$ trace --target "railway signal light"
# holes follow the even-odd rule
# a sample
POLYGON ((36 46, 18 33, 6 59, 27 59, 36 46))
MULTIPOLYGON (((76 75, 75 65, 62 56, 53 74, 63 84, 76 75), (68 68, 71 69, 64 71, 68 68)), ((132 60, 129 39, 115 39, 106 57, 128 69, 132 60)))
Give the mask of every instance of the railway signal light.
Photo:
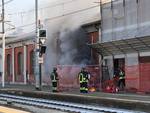
POLYGON ((45 30, 41 29, 43 30, 39 30, 39 37, 46 37, 46 30, 45 30))
POLYGON ((46 51, 46 47, 47 49, 46 44, 46 30, 41 29, 43 30, 41 30, 40 28, 39 33, 39 50, 40 54, 38 55, 42 56, 46 51))

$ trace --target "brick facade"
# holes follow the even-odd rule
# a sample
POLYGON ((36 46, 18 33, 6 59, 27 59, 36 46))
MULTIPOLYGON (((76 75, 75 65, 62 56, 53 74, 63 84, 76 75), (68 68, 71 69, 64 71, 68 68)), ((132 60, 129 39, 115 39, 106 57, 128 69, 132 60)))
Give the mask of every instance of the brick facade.
POLYGON ((5 54, 5 81, 7 82, 11 82, 12 80, 12 75, 13 77, 12 70, 12 48, 8 48, 10 49, 6 49, 5 54))
POLYGON ((19 46, 21 47, 15 47, 14 52, 14 68, 15 72, 14 70, 15 74, 15 81, 18 82, 23 82, 24 80, 23 70, 21 68, 23 67, 20 67, 19 62, 19 53, 21 55, 20 58, 21 56, 21 61, 23 64, 23 54, 24 56, 23 46, 19 46), (21 72, 20 73, 20 71, 21 71, 21 72))
POLYGON ((17 41, 15 45, 16 46, 11 46, 7 48, 6 47, 5 54, 5 81, 10 83, 11 82, 20 83, 24 83, 24 81, 30 82, 34 82, 35 79, 34 78, 33 61, 32 63, 31 60, 34 54, 33 55, 34 51, 33 52, 34 48, 34 45, 32 44, 22 45, 18 45, 17 47, 17 41), (25 59, 26 63, 26 67, 25 69, 24 66, 24 58, 25 52, 26 52, 26 57, 25 59), (13 70, 14 72, 14 82, 13 79, 13 70), (25 46, 26 50, 26 51, 24 49, 25 46), (14 51, 14 55, 13 54, 13 49, 14 51), (13 61, 14 61, 14 65, 13 66, 13 61), (14 58, 13 60, 13 55, 14 57, 14 58), (14 71, 13 69, 14 67, 14 71), (25 71, 26 68, 26 72, 25 71), (28 80, 25 80, 26 79, 28 80))
POLYGON ((26 59, 27 63, 26 67, 27 71, 26 69, 27 78, 27 82, 29 82, 27 83, 34 82, 34 73, 33 60, 33 56, 32 56, 34 53, 34 45, 33 44, 29 44, 28 46, 27 44, 27 58, 26 59), (31 59, 31 57, 32 57, 32 58, 31 59))
MULTIPOLYGON (((99 39, 99 32, 97 31, 89 33, 88 32, 89 40, 88 38, 89 42, 90 43, 96 43, 99 39)), ((96 50, 91 48, 91 52, 92 64, 99 64, 99 55, 96 51, 96 50)))
POLYGON ((140 91, 150 92, 150 56, 146 56, 144 57, 140 57, 139 61, 140 59, 140 69, 139 67, 140 71, 140 79, 139 77, 140 85, 140 91))

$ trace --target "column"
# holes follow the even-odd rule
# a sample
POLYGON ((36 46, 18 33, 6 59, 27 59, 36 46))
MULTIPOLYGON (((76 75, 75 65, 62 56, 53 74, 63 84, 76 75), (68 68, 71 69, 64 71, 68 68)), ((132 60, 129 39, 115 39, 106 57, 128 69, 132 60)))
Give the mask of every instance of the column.
POLYGON ((15 72, 14 67, 14 53, 15 55, 14 51, 14 47, 12 47, 12 81, 14 84, 15 80, 15 75, 14 70, 15 72))
POLYGON ((24 53, 23 51, 24 55, 24 59, 23 57, 24 60, 24 64, 23 62, 24 66, 23 65, 24 68, 23 72, 24 78, 24 84, 28 83, 27 82, 26 71, 26 56, 27 58, 26 51, 26 45, 24 45, 24 53))

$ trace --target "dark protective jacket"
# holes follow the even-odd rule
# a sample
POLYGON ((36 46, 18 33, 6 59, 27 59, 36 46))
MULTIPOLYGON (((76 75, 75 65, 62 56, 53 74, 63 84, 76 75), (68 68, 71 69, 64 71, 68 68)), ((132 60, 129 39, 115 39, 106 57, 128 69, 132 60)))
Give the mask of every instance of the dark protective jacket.
POLYGON ((88 73, 86 72, 80 72, 79 75, 79 81, 80 83, 87 82, 88 82, 88 73))
POLYGON ((125 79, 125 73, 122 71, 120 71, 119 74, 119 79, 125 79))
POLYGON ((51 77, 52 82, 57 82, 58 78, 58 76, 57 72, 52 72, 50 77, 51 77))

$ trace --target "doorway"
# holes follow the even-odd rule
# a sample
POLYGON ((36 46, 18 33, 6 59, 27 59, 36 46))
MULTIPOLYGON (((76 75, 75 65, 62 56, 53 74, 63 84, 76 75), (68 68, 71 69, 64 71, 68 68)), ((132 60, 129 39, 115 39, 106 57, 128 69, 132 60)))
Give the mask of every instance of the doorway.
POLYGON ((114 73, 116 69, 117 71, 120 67, 124 72, 125 70, 125 58, 121 58, 117 59, 114 59, 114 73))
POLYGON ((122 71, 124 74, 125 76, 125 58, 121 58, 117 59, 114 59, 114 80, 115 86, 118 86, 120 91, 122 90, 123 91, 125 87, 125 79, 120 79, 120 72, 122 71))

